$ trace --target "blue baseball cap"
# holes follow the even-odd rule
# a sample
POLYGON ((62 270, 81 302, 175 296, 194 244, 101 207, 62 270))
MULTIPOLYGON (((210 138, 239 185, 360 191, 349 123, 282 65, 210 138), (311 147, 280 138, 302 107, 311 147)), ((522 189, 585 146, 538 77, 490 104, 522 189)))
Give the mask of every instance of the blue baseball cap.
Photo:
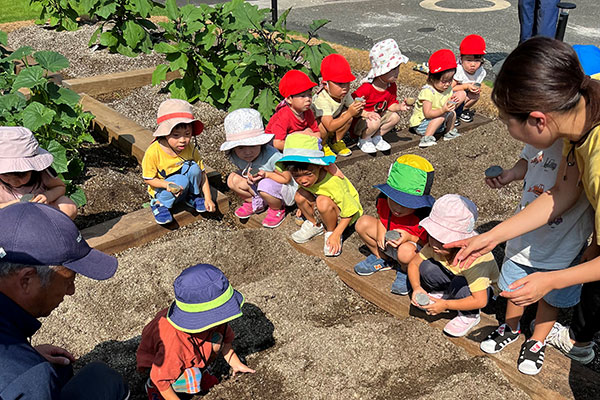
POLYGON ((181 331, 189 333, 198 333, 240 317, 242 313, 241 308, 245 300, 241 293, 233 289, 228 280, 220 269, 210 264, 198 264, 187 268, 174 280, 175 301, 171 305, 167 314, 167 320, 172 326, 181 331))
POLYGON ((113 276, 116 272, 118 263, 116 258, 90 247, 73 222, 67 215, 57 209, 47 205, 38 203, 17 203, 0 210, 0 220, 2 224, 0 231, 0 261, 33 266, 37 265, 58 266, 63 266, 77 273, 96 280, 104 280, 113 276))

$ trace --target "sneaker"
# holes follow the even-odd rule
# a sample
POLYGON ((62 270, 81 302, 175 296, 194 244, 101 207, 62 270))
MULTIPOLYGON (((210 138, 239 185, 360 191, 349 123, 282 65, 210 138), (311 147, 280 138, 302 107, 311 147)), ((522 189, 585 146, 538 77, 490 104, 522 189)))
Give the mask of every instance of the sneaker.
POLYGON ((151 205, 151 209, 154 216, 156 222, 161 225, 170 223, 173 219, 169 209, 166 207, 160 204, 153 204, 155 205, 151 205))
POLYGON ((457 127, 461 125, 461 122, 459 118, 456 118, 454 123, 454 127, 457 127))
POLYGON ((250 217, 250 216, 254 214, 252 203, 248 202, 244 202, 241 206, 236 209, 234 213, 238 218, 242 219, 246 219, 250 217))
POLYGON ((343 140, 339 140, 331 145, 331 149, 340 156, 346 157, 352 155, 352 150, 348 149, 344 141, 343 140))
POLYGON ((194 208, 197 212, 201 213, 206 211, 205 203, 205 199, 202 197, 198 195, 192 195, 186 200, 186 204, 192 208, 194 208))
POLYGON ((470 123, 473 122, 473 116, 470 110, 463 110, 459 117, 460 120, 466 123, 470 123))
POLYGON ((443 331, 447 334, 454 337, 461 337, 465 335, 475 326, 480 322, 480 317, 479 313, 470 315, 466 315, 459 311, 458 310, 458 315, 448 322, 444 328, 443 331))
MULTIPOLYGON (((334 232, 327 231, 329 232, 325 232, 324 237, 324 255, 330 257, 336 257, 340 255, 342 251, 340 246, 340 248, 336 253, 332 253, 329 249, 329 247, 327 244, 327 242, 329 238, 332 234, 334 232)), ((340 245, 341 245, 342 240, 340 238, 340 245)))
POLYGON ((396 278, 391 287, 391 293, 399 295, 407 295, 409 291, 408 288, 407 278, 407 274, 399 270, 398 270, 396 274, 396 278))
POLYGON ((322 147, 324 154, 324 156, 335 156, 335 154, 332 150, 328 144, 323 144, 322 147))
POLYGON ((499 352, 506 346, 511 343, 517 340, 521 332, 518 329, 515 333, 506 323, 503 323, 494 331, 483 340, 480 344, 480 349, 484 352, 490 354, 494 354, 499 352))
POLYGON ((320 226, 315 226, 311 221, 305 220, 300 229, 292 234, 291 237, 296 243, 305 243, 314 237, 320 235, 324 233, 324 229, 322 225, 320 226))
POLYGON ((360 139, 357 144, 358 148, 365 153, 371 154, 377 152, 377 150, 374 144, 371 139, 372 138, 368 138, 366 139, 360 139))
POLYGON ((276 210, 269 207, 267 210, 266 217, 262 220, 262 225, 267 228, 275 228, 279 226, 283 222, 285 218, 285 209, 276 210))
POLYGON ((383 139, 381 135, 377 135, 372 138, 372 141, 378 151, 387 151, 391 149, 391 145, 383 139))
POLYGON ((461 136, 461 135, 456 128, 453 128, 443 136, 443 139, 446 141, 454 139, 461 136))
POLYGON ((385 260, 379 258, 373 254, 371 254, 364 260, 355 265, 354 268, 355 273, 361 276, 368 276, 374 273, 380 271, 384 271, 392 268, 387 264, 385 260))
POLYGON ((436 141, 435 137, 431 136, 423 136, 420 140, 419 147, 422 148, 433 146, 437 144, 436 141))
POLYGON ((520 355, 517 362, 518 370, 522 373, 528 375, 535 375, 539 373, 543 365, 546 345, 536 340, 530 339, 522 344, 520 355))
MULTIPOLYGON (((595 354, 593 342, 585 346, 575 346, 571 341, 569 330, 569 327, 563 325, 555 321, 553 328, 546 338, 546 343, 551 345, 570 358, 583 364, 588 364, 595 358, 595 354)), ((534 321, 532 321, 532 329, 534 326, 534 321)))
POLYGON ((145 390, 148 396, 148 400, 164 400, 164 398, 160 393, 158 389, 154 386, 150 378, 148 378, 145 384, 145 390))

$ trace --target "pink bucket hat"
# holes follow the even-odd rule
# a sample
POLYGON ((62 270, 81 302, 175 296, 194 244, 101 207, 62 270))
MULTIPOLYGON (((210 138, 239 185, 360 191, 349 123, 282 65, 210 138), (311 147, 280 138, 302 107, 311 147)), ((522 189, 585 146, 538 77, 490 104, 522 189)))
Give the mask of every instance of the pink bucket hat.
POLYGON ((275 134, 265 134, 263 122, 260 113, 256 110, 248 108, 242 108, 234 111, 227 115, 224 121, 224 127, 226 135, 226 140, 220 147, 220 151, 227 151, 240 146, 248 146, 263 145, 269 143, 273 138, 275 134))
POLYGON ((162 102, 158 108, 157 119, 158 128, 153 135, 155 137, 159 137, 168 136, 176 125, 183 123, 192 123, 192 136, 197 136, 203 131, 204 127, 202 122, 194 118, 191 104, 185 100, 177 99, 169 99, 162 102))
POLYGON ((478 234, 473 228, 478 217, 477 208, 473 202, 467 198, 456 194, 447 194, 436 200, 431 210, 429 217, 423 219, 420 224, 432 237, 444 244, 459 240, 466 239, 478 234))
POLYGON ((383 75, 392 70, 401 64, 407 62, 408 58, 402 54, 395 40, 393 39, 387 39, 375 44, 370 51, 369 56, 371 64, 371 68, 366 78, 367 81, 371 82, 378 76, 383 75))
POLYGON ((39 147, 38 142, 31 131, 24 127, 0 127, 0 174, 6 173, 30 171, 42 171, 49 167, 53 161, 53 156, 47 151, 39 147))

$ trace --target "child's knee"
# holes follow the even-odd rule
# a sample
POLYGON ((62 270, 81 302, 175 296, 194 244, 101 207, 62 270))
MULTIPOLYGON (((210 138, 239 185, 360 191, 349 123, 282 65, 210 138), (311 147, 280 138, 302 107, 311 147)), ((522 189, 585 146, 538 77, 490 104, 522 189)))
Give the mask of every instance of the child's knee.
POLYGON ((50 204, 57 208, 72 219, 74 219, 77 215, 77 205, 69 198, 65 196, 60 196, 55 202, 50 204))
POLYGON ((317 209, 318 209, 320 213, 325 214, 325 213, 333 211, 336 206, 332 199, 326 196, 321 195, 317 197, 316 202, 317 209))
POLYGON ((408 264, 417 253, 418 255, 417 248, 412 242, 406 242, 398 247, 397 257, 399 262, 404 264, 408 264))
POLYGON ((235 172, 231 173, 230 173, 227 179, 227 184, 230 189, 239 188, 246 184, 246 179, 242 177, 242 176, 235 172))
POLYGON ((463 90, 459 90, 461 91, 454 92, 454 94, 458 100, 459 103, 463 102, 470 94, 463 90))

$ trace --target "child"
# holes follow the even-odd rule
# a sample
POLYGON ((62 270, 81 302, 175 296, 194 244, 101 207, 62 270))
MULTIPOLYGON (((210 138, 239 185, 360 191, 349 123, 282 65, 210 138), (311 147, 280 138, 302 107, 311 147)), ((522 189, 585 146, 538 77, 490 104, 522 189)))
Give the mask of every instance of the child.
POLYGON ((470 108, 479 100, 480 94, 480 87, 486 75, 486 71, 483 67, 483 58, 486 53, 486 44, 484 40, 481 36, 472 34, 465 37, 460 45, 460 56, 453 82, 453 90, 458 99, 460 105, 456 109, 456 114, 459 119, 456 119, 455 125, 459 125, 461 121, 468 123, 473 121, 474 110, 470 108))
POLYGON ((333 163, 335 156, 324 156, 321 145, 321 139, 313 136, 295 134, 288 137, 285 143, 284 155, 277 163, 278 167, 289 171, 299 186, 295 196, 296 203, 306 219, 301 228, 291 236, 296 243, 304 243, 324 232, 323 226, 317 223, 315 216, 316 207, 326 230, 324 238, 324 252, 326 256, 337 256, 341 254, 342 248, 342 235, 345 229, 352 224, 362 215, 363 211, 357 191, 347 178, 331 174, 326 167, 333 163))
POLYGON ((353 99, 362 98, 365 102, 364 109, 362 113, 363 118, 357 121, 354 128, 354 133, 360 137, 358 146, 364 153, 372 153, 389 150, 391 146, 381 137, 391 130, 400 120, 399 111, 405 111, 409 109, 405 102, 399 103, 397 96, 397 80, 399 69, 399 65, 408 61, 407 57, 401 54, 397 44, 393 39, 387 39, 375 44, 370 52, 371 69, 368 74, 366 80, 352 95, 353 99))
POLYGON ((480 322, 479 309, 487 305, 489 298, 499 292, 497 285, 499 270, 492 254, 488 254, 477 259, 469 269, 463 270, 452 264, 456 251, 444 249, 444 244, 476 235, 474 227, 477 216, 477 209, 474 203, 467 198, 454 194, 449 194, 441 197, 434 203, 429 216, 421 221, 421 225, 429 235, 428 243, 408 265, 408 276, 413 290, 411 303, 417 307, 423 308, 431 316, 450 310, 457 310, 458 314, 444 326, 444 332, 451 336, 458 337, 464 336, 480 322), (429 305, 419 305, 417 298, 419 294, 427 294, 430 299, 429 305), (439 292, 435 295, 426 292, 439 292))
POLYGON ((425 159, 416 155, 403 155, 392 164, 386 184, 375 185, 381 192, 376 201, 378 218, 367 215, 360 217, 356 224, 356 230, 372 254, 353 268, 358 275, 370 275, 378 271, 391 269, 390 260, 394 260, 400 263, 400 267, 397 271, 396 278, 390 291, 395 294, 404 295, 408 294, 406 266, 427 242, 427 232, 419 226, 420 220, 428 215, 434 199, 430 194, 434 173, 433 166, 425 159), (393 240, 386 239, 387 231, 395 231, 400 234, 400 238, 393 240))
POLYGON ((172 221, 171 209, 175 203, 185 199, 187 205, 193 208, 198 212, 213 212, 216 208, 211 196, 210 187, 203 164, 198 151, 191 143, 191 138, 200 134, 203 129, 203 124, 198 120, 194 119, 191 105, 187 101, 176 99, 167 99, 159 105, 157 121, 158 128, 153 135, 156 139, 147 149, 142 160, 142 169, 143 177, 148 186, 148 191, 151 197, 151 208, 157 224, 166 224, 172 221))
POLYGON ((429 59, 429 72, 426 85, 423 86, 420 92, 410 120, 410 129, 414 132, 423 136, 418 146, 422 148, 436 145, 435 133, 444 133, 444 140, 451 140, 461 135, 453 128, 456 116, 454 112, 458 99, 452 92, 452 84, 457 65, 455 55, 449 49, 442 49, 433 53, 429 59))
POLYGON ((60 179, 55 176, 50 167, 53 162, 53 156, 47 151, 39 147, 38 142, 30 130, 23 127, 0 127, 0 209, 31 197, 28 201, 47 204, 62 211, 73 220, 77 214, 77 206, 72 200, 65 196, 66 186, 60 179))
POLYGON ((269 121, 265 129, 265 133, 274 135, 273 146, 281 152, 284 147, 284 143, 287 135, 297 132, 320 137, 320 131, 314 115, 310 108, 312 100, 311 89, 316 85, 304 72, 297 70, 291 70, 284 75, 279 84, 279 91, 284 99, 277 107, 274 114, 269 121))
MULTIPOLYGON (((578 263, 579 259, 578 255, 585 245, 593 229, 593 212, 586 197, 582 194, 576 204, 565 213, 544 226, 507 242, 499 283, 500 290, 510 291, 509 285, 515 281, 535 272, 562 269, 578 263)), ((544 150, 539 150, 527 144, 522 152, 521 157, 511 169, 505 170, 497 178, 486 178, 486 183, 493 188, 500 188, 513 181, 525 179, 519 211, 532 202, 547 188, 552 188, 555 184, 563 146, 562 141, 555 141, 552 146, 544 150)), ((543 364, 547 336, 556 320, 559 308, 570 308, 578 303, 582 285, 575 285, 559 290, 553 290, 538 302, 535 328, 532 336, 522 346, 518 364, 519 371, 525 374, 534 375, 540 372, 543 364)), ((505 321, 481 343, 480 348, 487 353, 497 353, 510 343, 518 339, 520 332, 520 325, 519 321, 525 309, 508 300, 505 321)))
POLYGON ((547 342, 578 362, 589 363, 595 358, 593 337, 600 329, 600 252, 598 232, 600 225, 598 174, 600 170, 599 158, 600 146, 598 140, 600 133, 600 83, 586 75, 573 48, 564 42, 536 36, 519 45, 506 59, 495 82, 492 97, 511 136, 537 148, 548 148, 557 140, 563 141, 564 145, 559 177, 554 187, 545 191, 519 213, 485 233, 469 240, 448 244, 461 247, 456 259, 457 264, 468 265, 473 258, 491 251, 497 244, 516 237, 545 225, 567 211, 578 199, 583 189, 595 212, 595 235, 582 257, 582 264, 571 268, 535 273, 513 282, 509 287, 513 292, 500 293, 521 307, 535 302, 551 291, 582 283, 581 302, 575 307, 571 328, 556 324, 557 330, 547 337, 547 342))
POLYGON ((175 300, 170 306, 158 312, 153 320, 144 327, 136 356, 138 372, 149 372, 146 388, 149 400, 179 399, 178 393, 194 394, 206 391, 218 383, 218 379, 209 373, 210 366, 219 354, 223 355, 224 359, 233 368, 233 375, 239 372, 248 373, 256 372, 243 363, 232 348, 234 333, 228 322, 241 316, 244 297, 237 291, 232 288, 228 280, 218 268, 208 264, 198 264, 184 270, 174 281, 175 300))
POLYGON ((322 85, 321 89, 313 98, 312 109, 316 117, 324 144, 325 153, 329 153, 326 149, 331 138, 333 142, 330 148, 340 156, 348 156, 352 153, 347 147, 343 140, 344 135, 348 132, 354 119, 363 112, 365 101, 354 101, 349 93, 350 83, 356 79, 351 71, 349 63, 341 54, 330 54, 323 59, 321 66, 322 85))
POLYGON ((221 146, 220 150, 225 151, 231 161, 238 167, 238 171, 231 173, 227 180, 228 186, 243 200, 243 204, 234 213, 241 219, 248 219, 252 214, 261 212, 267 206, 267 215, 263 220, 262 225, 268 228, 274 228, 280 225, 285 217, 285 206, 294 204, 294 197, 297 187, 293 181, 289 172, 275 172, 275 162, 283 156, 278 150, 268 144, 273 138, 273 134, 265 134, 261 114, 255 110, 246 108, 233 111, 225 118, 224 125, 227 140, 221 146))

